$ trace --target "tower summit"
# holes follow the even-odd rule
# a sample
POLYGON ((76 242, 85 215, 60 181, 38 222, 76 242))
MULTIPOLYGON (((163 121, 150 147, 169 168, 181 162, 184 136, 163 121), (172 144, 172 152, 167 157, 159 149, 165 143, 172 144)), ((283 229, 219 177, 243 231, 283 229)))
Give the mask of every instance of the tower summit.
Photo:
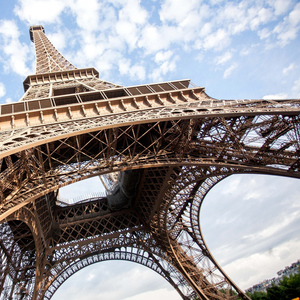
POLYGON ((154 270, 168 281, 183 299, 219 300, 224 299, 249 299, 225 273, 216 261, 205 243, 200 226, 200 209, 207 193, 222 179, 233 174, 251 173, 279 175, 300 178, 299 166, 300 132, 299 124, 300 100, 217 100, 208 96, 203 87, 191 86, 189 79, 126 87, 119 86, 99 79, 99 73, 93 68, 77 69, 58 52, 46 37, 42 26, 31 26, 30 37, 35 44, 36 54, 36 74, 28 76, 24 82, 25 93, 20 102, 0 105, 0 299, 50 299, 63 282, 79 270, 93 263, 115 259, 137 262, 154 270), (90 177, 111 174, 118 172, 119 176, 111 176, 112 187, 106 196, 89 198, 72 205, 62 203, 58 197, 59 188, 90 177))
POLYGON ((48 39, 45 34, 44 26, 39 25, 31 26, 29 32, 30 30, 30 37, 31 41, 35 43, 36 57, 36 74, 53 72, 65 70, 72 70, 77 68, 73 65, 60 54, 48 39))

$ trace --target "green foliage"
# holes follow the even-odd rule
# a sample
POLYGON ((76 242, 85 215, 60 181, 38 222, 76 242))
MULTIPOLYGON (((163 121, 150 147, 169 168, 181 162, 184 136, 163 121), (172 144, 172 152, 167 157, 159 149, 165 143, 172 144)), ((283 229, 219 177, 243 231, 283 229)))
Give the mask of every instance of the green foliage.
POLYGON ((291 300, 295 298, 300 297, 300 266, 299 269, 299 273, 297 274, 291 275, 288 277, 283 277, 283 278, 277 286, 273 286, 267 289, 267 293, 261 292, 255 292, 252 294, 248 293, 247 295, 253 300, 291 300))
POLYGON ((262 292, 254 292, 253 294, 249 293, 246 294, 253 300, 269 300, 269 299, 266 293, 262 292))
MULTIPOLYGON (((254 292, 253 294, 249 293, 247 293, 248 297, 253 300, 291 300, 295 298, 300 297, 300 266, 298 274, 291 275, 288 277, 283 277, 278 286, 273 286, 267 289, 267 293, 263 292, 254 292)), ((200 298, 196 297, 195 296, 194 300, 198 300, 200 298)), ((224 293, 229 291, 221 290, 224 293)), ((237 293, 232 293, 233 295, 237 293)))

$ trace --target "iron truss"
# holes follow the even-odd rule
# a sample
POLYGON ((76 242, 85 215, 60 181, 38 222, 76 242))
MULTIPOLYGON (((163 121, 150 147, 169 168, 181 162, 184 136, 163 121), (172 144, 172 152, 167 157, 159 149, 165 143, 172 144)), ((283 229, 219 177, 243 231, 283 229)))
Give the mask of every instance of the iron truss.
POLYGON ((126 260, 139 263, 152 269, 162 276, 176 289, 183 299, 249 299, 224 272, 215 260, 204 241, 199 222, 201 205, 208 191, 222 179, 232 174, 248 173, 257 174, 270 174, 299 178, 300 127, 299 122, 300 100, 219 100, 209 97, 201 87, 191 86, 189 80, 183 80, 131 87, 123 87, 98 79, 98 72, 94 69, 77 69, 64 58, 52 45, 45 35, 43 26, 33 26, 30 30, 31 39, 36 44, 37 74, 28 76, 24 82, 25 95, 20 102, 0 106, 0 229, 1 233, 0 246, 0 299, 50 299, 63 282, 76 272, 88 265, 107 260, 126 260), (134 179, 135 183, 129 187, 130 193, 124 192, 127 203, 115 206, 109 196, 88 199, 72 205, 61 206, 57 200, 57 192, 59 188, 87 178, 119 171, 134 179))

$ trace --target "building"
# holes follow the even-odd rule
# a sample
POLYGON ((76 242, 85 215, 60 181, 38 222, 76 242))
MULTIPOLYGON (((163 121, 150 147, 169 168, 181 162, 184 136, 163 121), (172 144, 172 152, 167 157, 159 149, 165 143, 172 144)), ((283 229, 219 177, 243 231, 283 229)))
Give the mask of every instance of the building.
POLYGON ((278 285, 283 278, 283 277, 293 275, 297 273, 299 273, 300 261, 299 259, 298 261, 293 263, 289 266, 287 266, 282 270, 278 271, 277 274, 278 276, 271 279, 267 279, 257 284, 246 290, 246 292, 254 293, 255 292, 266 292, 268 288, 274 285, 278 285))

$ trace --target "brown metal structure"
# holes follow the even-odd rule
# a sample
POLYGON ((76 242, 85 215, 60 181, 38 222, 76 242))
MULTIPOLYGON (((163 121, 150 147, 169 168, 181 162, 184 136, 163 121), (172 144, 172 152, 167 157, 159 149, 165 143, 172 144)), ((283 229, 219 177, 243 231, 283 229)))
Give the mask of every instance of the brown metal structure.
POLYGON ((98 262, 115 259, 133 261, 146 266, 160 274, 176 289, 183 299, 249 299, 228 277, 214 259, 203 238, 199 221, 200 208, 205 196, 214 185, 227 176, 238 173, 269 174, 299 178, 300 127, 299 122, 300 100, 217 100, 208 96, 202 87, 191 86, 190 80, 184 80, 128 87, 123 87, 98 79, 98 73, 94 68, 77 69, 56 50, 46 37, 42 26, 31 26, 30 36, 36 47, 36 74, 28 76, 24 82, 25 94, 19 102, 1 105, 0 110, 0 222, 0 283, 1 299, 49 299, 66 279, 85 266, 98 262), (57 199, 57 191, 61 187, 90 177, 113 173, 119 172, 119 179, 110 195, 88 199, 72 205, 60 205, 57 199))

